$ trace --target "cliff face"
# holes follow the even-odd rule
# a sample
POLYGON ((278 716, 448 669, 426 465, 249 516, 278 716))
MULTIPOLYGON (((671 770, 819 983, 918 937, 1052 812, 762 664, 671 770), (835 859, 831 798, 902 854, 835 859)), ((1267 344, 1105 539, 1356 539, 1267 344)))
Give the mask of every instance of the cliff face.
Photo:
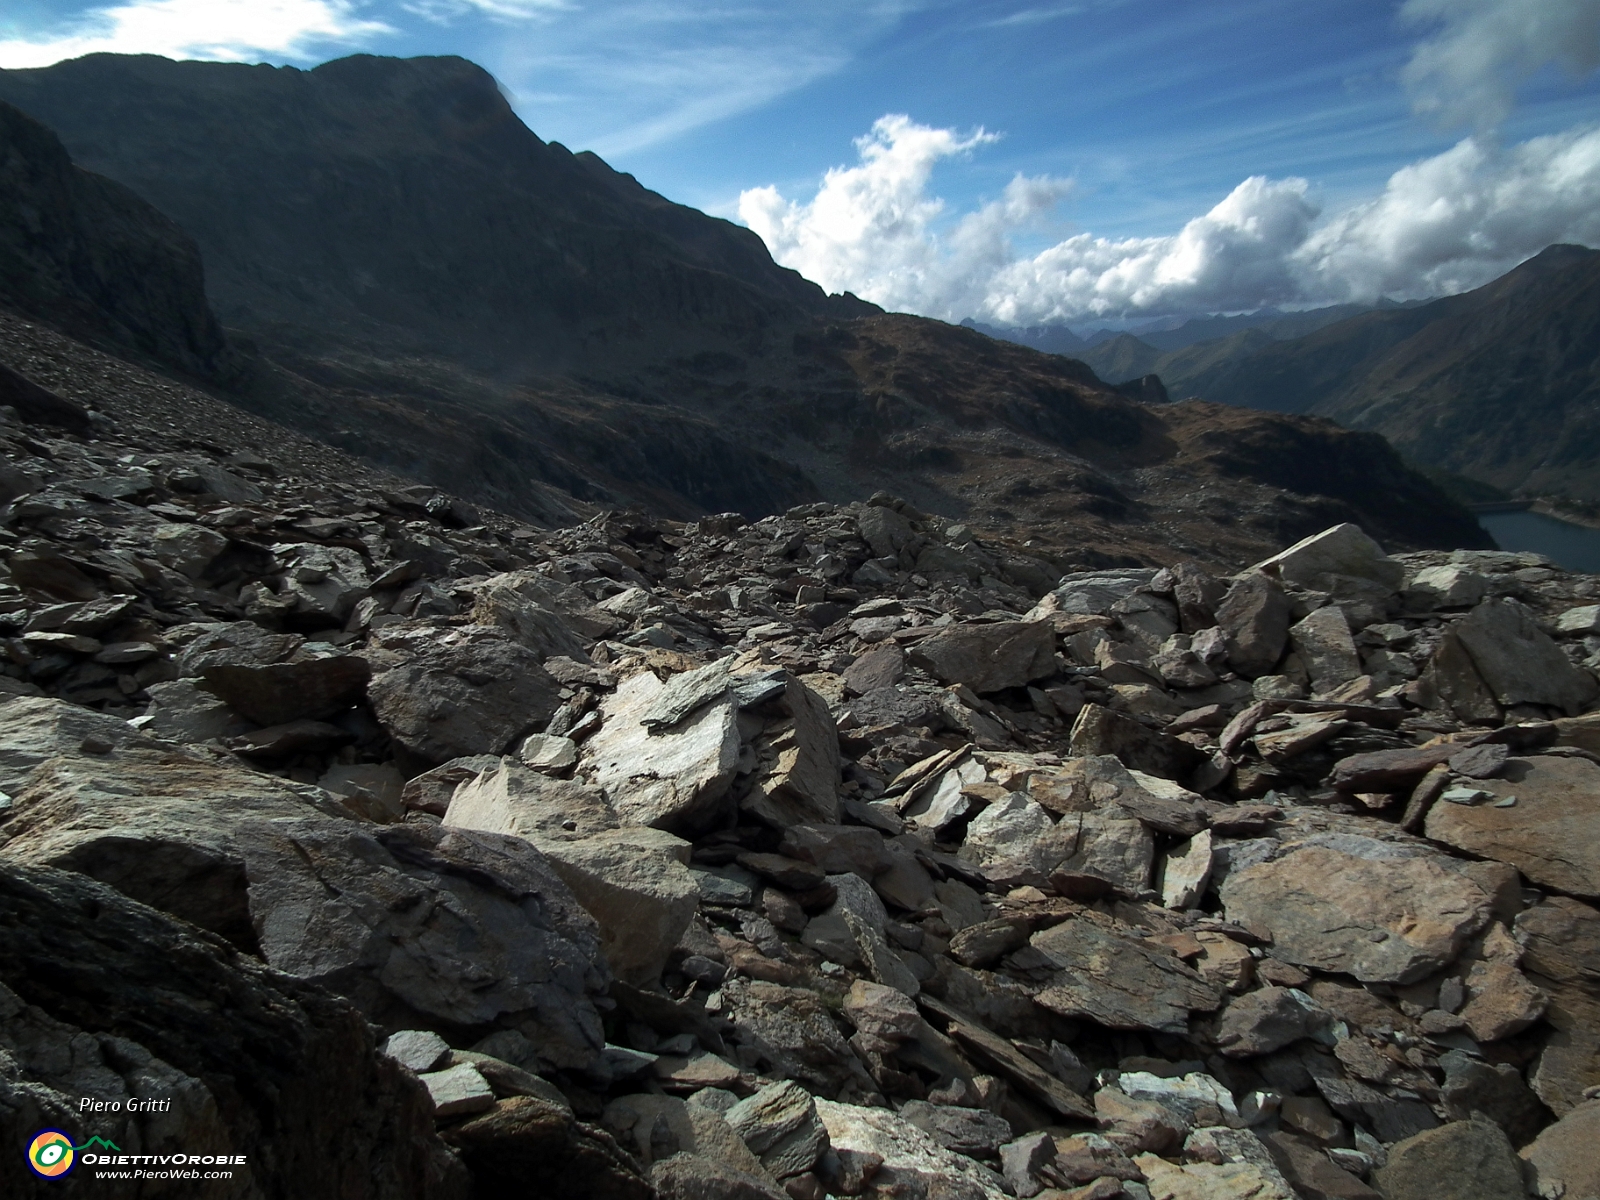
POLYGON ((194 242, 178 225, 126 187, 76 167, 54 132, 10 105, 0 102, 0 301, 82 337, 196 375, 210 375, 225 347, 221 330, 207 306, 202 264, 194 242))
POLYGON ((836 296, 775 265, 755 234, 659 197, 592 156, 542 141, 520 123, 486 72, 459 59, 346 58, 309 71, 94 55, 41 70, 0 72, 0 94, 57 130, 77 161, 128 186, 192 234, 205 258, 209 299, 231 331, 240 363, 223 384, 235 403, 385 466, 548 524, 573 519, 576 502, 639 504, 676 518, 734 509, 756 516, 819 500, 844 501, 887 489, 953 518, 1036 529, 1094 559, 1158 556, 1170 546, 1220 562, 1250 560, 1270 545, 1348 518, 1401 545, 1477 545, 1477 525, 1413 476, 1403 486, 1430 499, 1408 509, 1386 485, 1371 493, 1349 481, 1391 478, 1388 460, 1346 474, 1353 441, 1329 425, 1246 417, 1260 437, 1337 466, 1328 489, 1307 489, 1294 469, 1263 473, 1190 446, 1199 426, 1112 390, 1081 364, 836 296))

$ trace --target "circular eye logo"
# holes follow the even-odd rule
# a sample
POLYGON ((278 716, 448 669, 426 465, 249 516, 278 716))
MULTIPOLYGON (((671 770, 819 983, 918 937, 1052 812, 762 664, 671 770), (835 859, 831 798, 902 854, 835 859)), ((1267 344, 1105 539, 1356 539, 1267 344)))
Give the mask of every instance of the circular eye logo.
POLYGON ((40 1132, 33 1138, 28 1150, 28 1161, 33 1171, 40 1176, 47 1178, 57 1178, 67 1175, 72 1169, 76 1160, 75 1148, 71 1138, 61 1130, 48 1129, 40 1132))

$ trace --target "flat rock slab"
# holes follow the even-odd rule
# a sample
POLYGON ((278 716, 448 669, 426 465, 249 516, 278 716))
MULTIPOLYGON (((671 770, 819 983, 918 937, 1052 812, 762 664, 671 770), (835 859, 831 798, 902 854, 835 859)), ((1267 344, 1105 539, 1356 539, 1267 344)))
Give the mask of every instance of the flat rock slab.
POLYGON ((1509 759, 1498 778, 1479 785, 1503 797, 1516 796, 1516 804, 1502 809, 1489 802, 1478 805, 1436 804, 1429 813, 1425 829, 1429 837, 1466 852, 1513 865, 1531 881, 1575 895, 1600 898, 1600 772, 1600 765, 1583 759, 1549 756, 1509 759))
POLYGON ((669 728, 654 733, 642 723, 666 688, 650 671, 643 671, 625 680, 602 705, 603 727, 585 743, 583 765, 593 769, 595 783, 606 789, 620 818, 626 823, 671 828, 695 818, 726 794, 739 759, 740 748, 736 704, 725 689, 669 728))
POLYGON ((1058 972, 1035 998, 1040 1005, 1064 1016, 1089 1019, 1109 1028, 1186 1033, 1191 1011, 1212 1011, 1220 1006, 1224 993, 1174 956, 1108 930, 1089 920, 1070 920, 1034 935, 1029 943, 1058 968, 1058 972))
POLYGON ((1021 686, 1056 672, 1054 628, 1047 622, 1023 622, 957 626, 922 640, 910 653, 910 660, 946 684, 965 684, 980 694, 1021 686))
POLYGON ((883 1161, 870 1182, 878 1195, 926 1197, 930 1200, 1009 1200, 999 1175, 940 1145, 932 1136, 889 1109, 867 1108, 818 1099, 816 1105, 834 1151, 876 1156, 883 1161))
POLYGON ((1535 1195, 1568 1197, 1574 1200, 1600 1195, 1600 1154, 1595 1151, 1600 1142, 1600 1100, 1592 1100, 1575 1108, 1559 1121, 1545 1129, 1534 1142, 1520 1152, 1527 1166, 1530 1188, 1535 1195))
POLYGON ((1453 628, 1485 683, 1501 704, 1534 703, 1562 708, 1570 717, 1577 714, 1600 690, 1594 677, 1574 664, 1535 621, 1528 609, 1513 599, 1486 600, 1453 628))
POLYGON ((1348 834, 1323 834, 1289 846, 1276 857, 1230 872, 1219 888, 1229 921, 1271 931, 1275 957, 1323 971, 1352 974, 1364 982, 1410 983, 1453 961, 1468 939, 1489 921, 1491 899, 1449 858, 1422 848, 1348 834))
POLYGON ((363 700, 372 671, 366 659, 353 655, 340 655, 299 661, 257 665, 221 664, 205 669, 201 686, 251 721, 266 727, 303 719, 321 719, 338 713, 363 700))
POLYGON ((1504 1200, 1524 1196, 1524 1182, 1519 1163, 1502 1129, 1485 1121, 1464 1121, 1451 1123, 1404 1140, 1389 1150, 1388 1164, 1375 1173, 1374 1182, 1388 1200, 1504 1200))

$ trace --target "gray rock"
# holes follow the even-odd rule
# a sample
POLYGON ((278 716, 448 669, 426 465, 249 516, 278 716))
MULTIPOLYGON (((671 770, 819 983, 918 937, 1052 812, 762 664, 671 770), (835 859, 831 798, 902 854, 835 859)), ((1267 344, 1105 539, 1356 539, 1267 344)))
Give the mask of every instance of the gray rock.
POLYGON ((704 818, 726 795, 739 761, 740 741, 735 704, 726 691, 663 732, 651 733, 641 722, 666 687, 647 670, 620 682, 617 691, 601 705, 603 727, 585 742, 581 767, 609 794, 614 808, 625 823, 676 829, 704 818))
POLYGON ((1229 870, 1219 889, 1229 921, 1272 932, 1276 957, 1319 970, 1352 974, 1364 982, 1412 982, 1453 961, 1470 937, 1487 925, 1490 899, 1453 859, 1415 847, 1352 835, 1323 835, 1285 848, 1279 857, 1229 870))
POLYGON ((985 1158, 994 1157, 1002 1146, 1015 1136, 1010 1124, 1001 1116, 984 1109, 936 1104, 914 1100, 906 1103, 900 1108, 900 1116, 928 1134, 943 1147, 970 1157, 985 1158))
POLYGON ((1183 910, 1197 905, 1210 879, 1213 863, 1212 836, 1208 829, 1195 834, 1188 842, 1169 850, 1163 859, 1159 882, 1163 905, 1168 908, 1183 910))
POLYGON ((967 1158, 942 1147, 933 1138, 899 1115, 882 1108, 866 1108, 819 1099, 816 1106, 836 1151, 875 1156, 882 1162, 872 1177, 872 1185, 879 1195, 916 1197, 920 1200, 1005 1200, 1002 1177, 967 1158))
POLYGON ((1134 718, 1097 704, 1086 704, 1075 720, 1071 732, 1071 753, 1073 757, 1115 756, 1127 767, 1166 779, 1181 780, 1207 759, 1193 746, 1150 729, 1134 718))
POLYGON ((1255 565, 1250 569, 1303 587, 1325 590, 1328 577, 1344 576, 1366 579, 1379 584, 1392 591, 1401 585, 1405 572, 1403 564, 1388 557, 1380 546, 1356 525, 1345 522, 1304 539, 1285 550, 1255 565))
POLYGON ((815 1102, 803 1087, 791 1080, 768 1085, 735 1105, 724 1114, 726 1122, 775 1178, 783 1180, 811 1171, 829 1144, 827 1131, 818 1115, 815 1102))
POLYGON ((517 750, 517 757, 526 766, 542 773, 558 774, 576 765, 578 758, 577 744, 568 737, 540 734, 531 734, 521 742, 517 750))
POLYGON ((1506 1200, 1524 1195, 1523 1177, 1518 1160, 1503 1131, 1488 1122, 1460 1121, 1420 1133, 1390 1148, 1387 1165, 1377 1171, 1373 1180, 1388 1200, 1506 1200))
POLYGON ((844 686, 848 695, 858 696, 899 683, 904 676, 906 668, 904 651, 892 642, 877 646, 855 660, 844 672, 844 686))
POLYGON ((0 700, 0 789, 15 796, 36 766, 58 756, 82 757, 85 742, 99 742, 111 750, 127 747, 157 748, 157 744, 123 720, 50 697, 24 696, 0 700))
POLYGON ((1584 759, 1543 755, 1509 760, 1496 779, 1486 784, 1499 796, 1516 796, 1516 807, 1497 808, 1492 802, 1478 805, 1436 804, 1425 819, 1427 836, 1473 854, 1512 864, 1533 882, 1581 896, 1600 897, 1600 843, 1591 835, 1600 817, 1600 766, 1584 759))
POLYGON ((921 989, 916 977, 888 945, 883 930, 888 918, 882 902, 869 884, 855 874, 829 875, 828 882, 836 889, 837 897, 830 913, 844 922, 851 934, 860 960, 873 980, 915 997, 921 989))
MULTIPOLYGON (((723 1014, 731 1024, 731 1038, 746 1048, 754 1063, 770 1075, 795 1079, 815 1095, 836 1095, 856 1088, 863 1094, 877 1089, 840 1032, 824 999, 815 991, 731 976, 721 987, 723 1014)), ((727 1087, 731 1080, 724 1076, 716 1085, 727 1087)))
POLYGON ((1485 600, 1453 628, 1489 689, 1502 705, 1533 703, 1560 708, 1570 716, 1578 714, 1600 691, 1594 677, 1576 666, 1537 625, 1528 609, 1514 599, 1485 600))
POLYGON ((1362 664, 1354 643, 1344 611, 1336 605, 1327 605, 1315 610, 1289 630, 1291 643, 1310 675, 1313 695, 1324 695, 1362 674, 1362 664))
POLYGON ((741 808, 779 829, 798 823, 837 823, 840 817, 839 790, 841 759, 836 724, 825 699, 796 679, 785 680, 781 705, 789 719, 786 727, 772 737, 764 739, 763 750, 772 757, 741 801, 741 808))
POLYGON ((1223 1054, 1232 1057, 1252 1057, 1270 1053, 1328 1028, 1332 1022, 1332 1016, 1306 994, 1293 988, 1269 986, 1245 994, 1230 1001, 1218 1024, 1216 1039, 1223 1054))
POLYGON ((1600 1100, 1592 1100, 1571 1110, 1557 1122, 1542 1131, 1534 1142, 1522 1149, 1530 1191, 1542 1198, 1560 1197, 1569 1200, 1585 1200, 1592 1196, 1600 1196, 1600 1157, 1594 1152, 1600 1137, 1600 1100))
POLYGON ((381 1048, 383 1053, 414 1072, 421 1073, 431 1071, 440 1066, 451 1053, 450 1045, 435 1032, 423 1030, 403 1030, 390 1035, 381 1048))
POLYGON ((493 1089, 471 1063, 462 1063, 440 1071, 422 1073, 420 1077, 432 1098, 436 1119, 443 1120, 492 1108, 495 1102, 493 1089))
POLYGON ((447 630, 418 629, 380 638, 380 647, 402 660, 375 675, 367 689, 375 716, 395 740, 423 760, 436 763, 463 756, 502 753, 515 738, 547 722, 560 703, 559 687, 538 663, 537 656, 499 631, 483 627, 464 627, 447 630))
POLYGON ((981 694, 1019 686, 1056 673, 1055 635, 1050 623, 1024 621, 956 626, 919 641, 910 653, 911 662, 948 684, 964 684, 981 694))
POLYGON ((1290 600, 1277 584, 1264 576, 1251 572, 1235 581, 1216 611, 1217 624, 1226 634, 1227 660, 1232 669, 1243 677, 1252 679, 1271 674, 1282 657, 1287 642, 1291 611, 1290 600))
POLYGON ((1500 706, 1475 665, 1456 629, 1452 628, 1441 639, 1416 685, 1417 701, 1425 707, 1446 710, 1461 721, 1474 724, 1494 724, 1499 722, 1501 714, 1500 706))
POLYGON ((219 664, 205 669, 201 686, 248 719, 262 726, 272 726, 303 719, 316 720, 339 714, 364 698, 372 670, 365 659, 354 655, 331 655, 286 662, 259 665, 219 664))
POLYGON ((227 737, 241 732, 248 727, 241 717, 213 694, 200 690, 191 679, 151 683, 146 689, 152 700, 145 714, 149 719, 143 730, 152 736, 183 743, 200 742, 227 737))
POLYGON ((650 1169, 651 1195, 656 1200, 789 1200, 788 1194, 760 1176, 733 1167, 724 1162, 685 1150, 655 1162, 650 1169))
POLYGON ((1024 1136, 998 1148, 1002 1174, 1011 1193, 1021 1200, 1028 1200, 1039 1193, 1045 1186, 1041 1179, 1041 1172, 1056 1161, 1057 1151, 1055 1140, 1046 1132, 1040 1131, 1024 1136))
POLYGON ((1069 920, 1033 935, 1029 943, 1058 970, 1035 999, 1041 1006, 1066 1017, 1087 1018, 1110 1028, 1185 1033, 1191 1011, 1213 1011, 1221 1005, 1224 993, 1174 957, 1107 930, 1092 919, 1069 920))
POLYGON ((1440 1056, 1440 1065, 1446 1073, 1440 1089, 1440 1101, 1451 1121, 1469 1120, 1475 1115, 1485 1117, 1504 1130, 1514 1146, 1526 1145, 1537 1133, 1547 1118, 1544 1107, 1523 1081, 1518 1069, 1511 1064, 1483 1062, 1457 1049, 1440 1056))
POLYGON ((858 1030, 875 1038, 888 1041, 903 1041, 917 1036, 923 1021, 914 1001, 900 990, 885 985, 859 979, 854 981, 844 999, 843 1010, 846 1017, 858 1030))
MULTIPOLYGON (((539 662, 556 655, 586 663, 584 639, 566 623, 562 615, 547 605, 552 587, 561 588, 546 577, 532 571, 516 571, 493 576, 475 585, 474 623, 498 627, 537 656, 539 662)), ((603 627, 599 633, 590 632, 589 636, 602 636, 611 629, 603 627)))
POLYGON ((733 685, 731 671, 733 664, 732 659, 721 659, 703 667, 673 675, 652 698, 639 718, 639 723, 652 733, 658 733, 671 728, 705 705, 724 697, 733 685))
POLYGON ((620 823, 601 789, 570 781, 551 778, 508 757, 494 760, 495 767, 456 784, 443 819, 446 825, 518 836, 544 848, 550 843, 576 841, 616 828, 620 823))
POLYGON ((874 830, 858 825, 834 825, 808 824, 795 826, 785 830, 780 848, 784 855, 815 866, 829 874, 852 873, 869 880, 889 867, 884 837, 874 830))

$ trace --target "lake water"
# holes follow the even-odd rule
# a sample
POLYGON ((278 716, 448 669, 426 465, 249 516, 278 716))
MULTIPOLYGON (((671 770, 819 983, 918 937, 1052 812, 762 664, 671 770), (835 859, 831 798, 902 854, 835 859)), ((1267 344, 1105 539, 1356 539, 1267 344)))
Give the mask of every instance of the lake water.
POLYGON ((1479 514, 1479 523, 1503 550, 1528 551, 1545 555, 1566 569, 1587 572, 1600 572, 1600 530, 1575 524, 1532 511, 1479 514))

